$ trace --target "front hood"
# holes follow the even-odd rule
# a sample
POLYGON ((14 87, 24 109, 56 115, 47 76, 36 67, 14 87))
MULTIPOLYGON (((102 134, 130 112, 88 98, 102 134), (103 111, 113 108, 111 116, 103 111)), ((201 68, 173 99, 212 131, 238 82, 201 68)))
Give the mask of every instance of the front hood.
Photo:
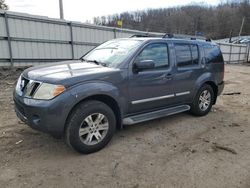
POLYGON ((80 61, 81 60, 78 60, 74 61, 65 61, 63 62, 46 65, 37 66, 27 69, 23 72, 23 76, 29 79, 30 79, 43 82, 59 84, 65 84, 66 79, 67 81, 66 83, 70 84, 69 81, 70 79, 70 82, 80 82, 93 79, 99 79, 103 76, 110 74, 112 72, 119 72, 119 69, 117 69, 106 67, 92 63, 88 63, 80 61))

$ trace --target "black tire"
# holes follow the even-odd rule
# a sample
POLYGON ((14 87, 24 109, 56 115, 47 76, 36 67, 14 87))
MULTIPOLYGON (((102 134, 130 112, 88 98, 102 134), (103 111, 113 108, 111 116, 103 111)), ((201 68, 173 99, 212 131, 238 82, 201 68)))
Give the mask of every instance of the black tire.
POLYGON ((214 92, 211 86, 206 84, 204 84, 198 91, 192 104, 191 103, 191 108, 190 110, 191 114, 195 115, 196 116, 203 116, 207 115, 210 111, 212 107, 214 99, 214 92), (200 97, 202 93, 203 95, 203 91, 204 92, 207 91, 209 92, 211 96, 209 105, 205 108, 202 110, 199 105, 200 103, 200 97))
MULTIPOLYGON (((81 153, 86 154, 92 153, 100 150, 106 146, 109 142, 114 134, 116 127, 116 118, 113 111, 112 110, 109 106, 104 103, 99 101, 92 100, 90 101, 86 101, 81 103, 74 109, 69 118, 66 125, 65 134, 65 140, 68 145, 75 150, 81 153), (106 119, 108 123, 108 129, 106 130, 105 135, 100 142, 97 143, 92 145, 85 144, 82 137, 79 132, 80 129, 86 121, 85 121, 91 114, 91 120, 93 114, 99 114, 99 113, 105 116, 106 119)), ((95 138, 92 134, 91 139, 95 138)), ((92 133, 84 133, 88 135, 87 136, 92 133)), ((97 136, 96 138, 96 143, 97 141, 97 136)), ((87 127, 89 127, 88 124, 87 127)))

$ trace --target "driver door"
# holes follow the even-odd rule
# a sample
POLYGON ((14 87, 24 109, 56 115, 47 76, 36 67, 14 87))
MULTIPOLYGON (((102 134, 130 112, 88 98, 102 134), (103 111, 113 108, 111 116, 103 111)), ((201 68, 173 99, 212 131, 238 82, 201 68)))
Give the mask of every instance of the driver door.
POLYGON ((142 48, 135 58, 131 67, 129 79, 129 85, 130 105, 129 112, 133 113, 145 111, 151 111, 156 108, 165 107, 171 104, 174 96, 173 87, 173 81, 172 83, 173 75, 172 66, 169 60, 169 48, 167 42, 157 42, 148 44, 142 48), (136 62, 146 62, 150 61, 154 63, 154 68, 136 71, 136 62))

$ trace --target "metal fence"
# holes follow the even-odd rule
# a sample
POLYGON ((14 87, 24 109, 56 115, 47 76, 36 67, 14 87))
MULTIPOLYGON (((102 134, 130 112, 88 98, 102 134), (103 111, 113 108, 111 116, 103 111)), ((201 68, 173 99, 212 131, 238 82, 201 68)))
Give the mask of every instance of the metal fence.
MULTIPOLYGON (((135 34, 149 34, 162 36, 164 33, 150 33, 142 31, 122 29, 111 27, 99 26, 77 22, 72 22, 40 16, 36 16, 27 14, 5 11, 0 11, 0 66, 24 66, 35 65, 43 63, 53 62, 65 60, 77 59, 91 49, 105 41, 115 38, 128 37, 135 34)), ((241 63, 247 60, 249 56, 249 48, 245 45, 240 45, 227 43, 217 42, 220 46, 226 63, 241 63)), ((187 35, 178 35, 181 37, 191 37, 187 35)))
POLYGON ((222 52, 225 63, 229 63, 233 64, 238 63, 242 63, 249 62, 250 58, 249 49, 250 51, 250 46, 243 44, 235 44, 223 42, 217 42, 218 46, 219 45, 222 52))
MULTIPOLYGON (((92 48, 107 40, 115 38, 128 37, 134 34, 148 34, 147 32, 109 27, 99 26, 74 22, 65 21, 57 19, 52 19, 45 17, 6 11, 0 11, 0 66, 23 66, 34 65, 43 63, 74 59, 77 59, 92 48)), ((149 34, 163 35, 159 33, 151 33, 149 34)))

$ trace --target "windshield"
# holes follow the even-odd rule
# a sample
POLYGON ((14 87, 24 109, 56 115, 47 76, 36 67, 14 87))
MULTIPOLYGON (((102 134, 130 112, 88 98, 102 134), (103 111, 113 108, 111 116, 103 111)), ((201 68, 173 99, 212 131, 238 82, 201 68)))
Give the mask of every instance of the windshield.
POLYGON ((139 45, 142 41, 138 40, 130 40, 128 39, 124 40, 121 39, 117 40, 112 40, 104 43, 99 46, 91 51, 83 57, 83 60, 89 62, 93 62, 98 63, 105 66, 111 67, 115 67, 125 60, 139 45))

